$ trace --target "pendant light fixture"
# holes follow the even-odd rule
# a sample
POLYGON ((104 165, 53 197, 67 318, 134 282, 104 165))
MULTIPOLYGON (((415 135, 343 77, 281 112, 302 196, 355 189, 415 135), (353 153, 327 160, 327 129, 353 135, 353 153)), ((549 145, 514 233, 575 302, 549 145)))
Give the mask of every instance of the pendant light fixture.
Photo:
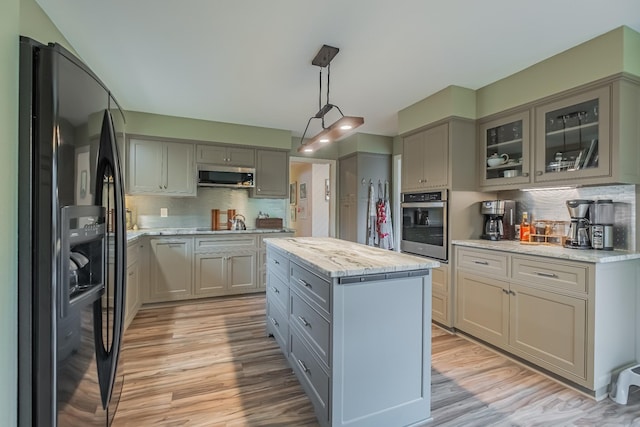
POLYGON ((330 88, 330 61, 340 52, 338 48, 326 45, 324 44, 312 61, 312 65, 320 66, 319 81, 319 93, 318 102, 319 110, 308 121, 301 139, 301 144, 297 151, 300 152, 313 152, 329 143, 336 141, 344 137, 360 126, 364 123, 364 117, 345 116, 337 105, 331 104, 329 100, 330 88), (313 119, 321 119, 322 130, 316 135, 305 143, 304 139, 310 124, 313 119), (339 112, 341 117, 332 124, 327 127, 325 125, 325 115, 334 108, 339 112), (326 103, 322 106, 322 72, 323 68, 327 68, 327 80, 326 103))

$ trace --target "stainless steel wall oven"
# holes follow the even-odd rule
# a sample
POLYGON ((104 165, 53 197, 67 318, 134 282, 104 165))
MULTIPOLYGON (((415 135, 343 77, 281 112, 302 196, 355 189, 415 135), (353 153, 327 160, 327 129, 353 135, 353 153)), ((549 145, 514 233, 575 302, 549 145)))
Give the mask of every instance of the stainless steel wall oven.
POLYGON ((433 192, 421 193, 402 193, 402 230, 401 251, 419 255, 444 261, 448 261, 448 233, 447 190, 433 192))

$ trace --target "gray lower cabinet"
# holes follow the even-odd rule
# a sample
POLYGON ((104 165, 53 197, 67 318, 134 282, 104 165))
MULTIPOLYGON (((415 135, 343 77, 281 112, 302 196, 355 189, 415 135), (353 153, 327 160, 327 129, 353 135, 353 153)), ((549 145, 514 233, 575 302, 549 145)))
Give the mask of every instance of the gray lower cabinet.
MULTIPOLYGON (((132 283, 136 275, 141 282, 139 297, 127 295, 128 301, 143 300, 138 302, 150 303, 257 292, 265 290, 266 262, 264 239, 293 236, 293 233, 267 232, 269 233, 227 233, 204 235, 178 235, 171 237, 152 237, 149 241, 150 251, 145 250, 142 244, 137 256, 141 259, 149 258, 148 267, 129 271, 132 283), (149 279, 146 283, 147 270, 149 279)), ((285 307, 279 307, 285 312, 285 307)))
POLYGON ((135 316, 141 304, 140 289, 140 278, 139 245, 137 241, 127 245, 127 266, 126 279, 125 302, 125 308, 124 329, 126 330, 135 316))
POLYGON ((314 407, 318 422, 323 426, 352 426, 356 427, 420 425, 430 419, 431 343, 431 275, 392 279, 384 275, 350 281, 346 278, 330 277, 306 265, 298 263, 295 257, 270 245, 267 248, 267 333, 274 336, 314 407))
POLYGON ((192 295, 192 270, 193 248, 193 237, 172 237, 170 238, 153 238, 150 242, 151 253, 150 260, 150 274, 148 302, 158 302, 185 299, 192 295))
POLYGON ((635 290, 640 264, 635 260, 607 263, 590 263, 508 253, 499 251, 457 246, 455 266, 456 275, 456 328, 523 359, 591 391, 596 399, 605 398, 613 370, 635 361, 636 332, 631 320, 635 315, 635 290))

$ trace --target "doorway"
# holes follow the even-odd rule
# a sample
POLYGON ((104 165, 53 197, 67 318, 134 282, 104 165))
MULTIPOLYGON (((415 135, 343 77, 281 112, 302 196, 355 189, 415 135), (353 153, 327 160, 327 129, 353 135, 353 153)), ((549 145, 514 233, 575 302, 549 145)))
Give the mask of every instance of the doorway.
POLYGON ((336 160, 290 157, 290 187, 289 216, 288 220, 289 228, 295 229, 295 237, 336 237, 336 160))

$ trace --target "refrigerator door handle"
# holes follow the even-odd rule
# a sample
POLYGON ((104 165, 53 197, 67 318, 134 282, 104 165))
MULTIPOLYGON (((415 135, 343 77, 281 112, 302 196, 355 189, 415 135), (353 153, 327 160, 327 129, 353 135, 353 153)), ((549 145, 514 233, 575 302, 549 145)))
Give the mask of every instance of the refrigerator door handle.
MULTIPOLYGON (((103 337, 103 328, 108 325, 108 319, 103 319, 103 309, 101 300, 96 301, 93 308, 94 316, 94 334, 99 383, 103 408, 107 409, 114 386, 123 332, 125 296, 126 252, 126 233, 124 195, 124 188, 115 131, 110 111, 104 110, 97 165, 95 204, 100 206, 103 202, 103 186, 106 178, 113 180, 114 194, 114 210, 112 220, 112 233, 115 238, 114 265, 113 331, 107 331, 107 338, 111 337, 111 343, 105 343, 103 337)), ((108 246, 105 250, 105 258, 108 258, 108 246)))

